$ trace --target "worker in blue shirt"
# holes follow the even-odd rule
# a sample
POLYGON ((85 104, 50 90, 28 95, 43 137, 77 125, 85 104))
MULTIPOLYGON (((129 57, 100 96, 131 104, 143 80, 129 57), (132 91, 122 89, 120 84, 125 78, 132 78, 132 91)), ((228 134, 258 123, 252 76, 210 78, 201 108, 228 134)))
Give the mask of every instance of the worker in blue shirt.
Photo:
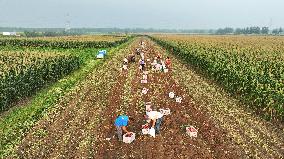
POLYGON ((126 126, 128 126, 129 122, 133 121, 133 118, 129 117, 125 115, 120 115, 116 118, 115 123, 116 128, 119 141, 122 141, 123 131, 128 134, 132 133, 130 132, 126 129, 126 126))

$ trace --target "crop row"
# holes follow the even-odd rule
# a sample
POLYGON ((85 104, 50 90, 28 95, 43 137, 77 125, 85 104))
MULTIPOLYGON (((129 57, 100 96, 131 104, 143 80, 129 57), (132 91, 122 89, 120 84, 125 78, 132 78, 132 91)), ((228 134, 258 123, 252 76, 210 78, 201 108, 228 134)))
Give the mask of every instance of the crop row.
POLYGON ((63 48, 67 49, 72 48, 80 48, 78 49, 87 48, 107 48, 114 47, 123 43, 124 43, 129 40, 130 37, 128 37, 115 41, 88 41, 68 40, 54 40, 40 39, 34 40, 36 39, 31 39, 11 38, 4 38, 0 39, 0 46, 13 46, 24 47, 28 47, 47 48, 45 47, 54 48, 63 48))
POLYGON ((78 68, 80 64, 80 60, 79 57, 73 56, 66 54, 51 53, 29 52, 30 53, 22 52, 1 52, 0 57, 0 88, 1 92, 0 101, 0 110, 2 111, 6 109, 13 102, 30 95, 35 91, 45 85, 49 82, 54 81, 65 75, 78 68))
MULTIPOLYGON (((262 112, 266 117, 270 119, 272 118, 283 119, 284 111, 284 65, 278 53, 284 50, 272 51, 268 51, 276 48, 267 49, 267 47, 263 48, 254 49, 253 43, 249 46, 242 44, 246 39, 243 37, 239 39, 232 40, 232 44, 220 39, 215 40, 198 37, 192 40, 189 36, 187 40, 177 37, 170 38, 166 37, 157 36, 151 38, 156 42, 183 59, 188 63, 204 72, 209 78, 213 79, 223 86, 228 92, 240 98, 245 103, 262 112)), ((259 36, 260 41, 262 40, 259 36)))

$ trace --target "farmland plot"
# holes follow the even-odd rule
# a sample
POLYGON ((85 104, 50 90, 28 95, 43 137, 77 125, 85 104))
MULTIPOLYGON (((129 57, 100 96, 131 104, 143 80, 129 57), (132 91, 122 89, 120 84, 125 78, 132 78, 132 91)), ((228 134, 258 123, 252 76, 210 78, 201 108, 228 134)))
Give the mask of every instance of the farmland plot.
POLYGON ((32 52, 12 51, 1 51, 0 56, 0 88, 1 92, 0 101, 0 111, 2 111, 8 107, 11 103, 29 95, 43 86, 48 82, 57 80, 65 75, 78 68, 80 64, 79 58, 66 53, 65 54, 61 53, 53 52, 43 53, 36 51, 32 52))
MULTIPOLYGON (((67 60, 62 60, 59 64, 63 64, 62 67, 52 67, 51 63, 46 63, 48 71, 56 73, 51 75, 52 80, 46 81, 49 85, 43 89, 37 85, 30 85, 36 88, 36 92, 30 92, 34 95, 28 99, 20 100, 24 102, 16 103, 15 107, 0 114, 0 156, 6 156, 11 153, 14 147, 22 138, 29 129, 32 128, 35 123, 46 114, 47 110, 51 108, 67 93, 71 91, 76 84, 82 80, 95 68, 101 65, 115 54, 119 49, 123 48, 128 44, 122 44, 120 46, 108 49, 108 55, 106 59, 100 60, 95 60, 98 49, 90 48, 78 49, 46 48, 28 47, 30 48, 20 47, 1 47, 0 49, 4 59, 6 59, 3 64, 8 63, 5 68, 17 69, 13 72, 16 74, 7 79, 12 79, 13 84, 8 87, 9 89, 14 90, 18 88, 25 91, 31 90, 18 86, 24 82, 34 82, 32 79, 41 79, 42 75, 33 73, 27 75, 26 79, 30 79, 18 82, 15 82, 15 77, 19 72, 23 72, 27 69, 32 69, 29 66, 35 67, 40 66, 41 62, 49 58, 48 62, 52 62, 51 57, 62 58, 66 58, 67 60), (68 67, 68 57, 76 59, 76 62, 70 63, 73 65, 78 64, 79 68, 68 75, 60 72, 60 69, 64 70, 69 68, 68 67), (55 77, 62 78, 58 81, 54 82, 55 77), (6 60, 10 57, 6 55, 11 55, 10 60, 6 60), (59 73, 61 75, 54 76, 59 73), (48 83, 53 81, 54 83, 48 83)), ((29 94, 22 93, 20 97, 24 97, 29 94)), ((5 70, 3 66, 4 74, 11 70, 5 70)), ((19 98, 16 96, 11 96, 11 98, 19 98)), ((29 86, 29 83, 25 83, 25 86, 29 86)), ((50 76, 44 76, 43 78, 45 79, 50 76)), ((8 95, 12 93, 9 90, 8 95)), ((58 64, 53 61, 54 65, 58 64)), ((2 92, 1 96, 6 92, 2 92)))
POLYGON ((208 77, 213 79, 223 86, 228 92, 237 97, 244 103, 247 104, 262 114, 268 119, 274 119, 283 121, 284 114, 284 86, 283 82, 284 78, 283 52, 284 48, 283 41, 283 37, 229 37, 223 36, 217 37, 209 36, 158 36, 154 39, 160 44, 174 53, 193 66, 204 72, 208 77))
POLYGON ((117 52, 113 58, 99 68, 95 68, 72 92, 64 96, 57 105, 46 114, 25 136, 19 145, 14 149, 14 153, 9 156, 13 158, 132 158, 281 158, 283 154, 283 132, 262 119, 250 114, 240 107, 238 102, 217 86, 200 77, 186 64, 182 64, 175 56, 171 56, 173 68, 167 73, 151 71, 150 63, 159 52, 164 58, 166 51, 146 38, 139 38, 126 48, 117 52), (169 108, 172 112, 164 118, 161 128, 161 133, 154 138, 141 134, 141 127, 144 123, 145 107, 143 102, 150 102, 160 108, 169 108), (121 72, 123 58, 134 51, 141 39, 146 42, 145 59, 151 59, 145 64, 149 72, 147 83, 141 83, 142 74, 138 67, 138 62, 129 64, 128 71, 121 72), (128 126, 130 130, 136 133, 136 138, 133 143, 127 144, 117 141, 114 130, 114 119, 119 114, 128 114, 136 120, 128 126), (194 126, 198 131, 197 137, 188 137, 185 128, 190 125, 194 126), (169 92, 173 92, 182 99, 181 103, 169 98, 169 92), (144 87, 149 91, 145 94, 141 93, 144 87))

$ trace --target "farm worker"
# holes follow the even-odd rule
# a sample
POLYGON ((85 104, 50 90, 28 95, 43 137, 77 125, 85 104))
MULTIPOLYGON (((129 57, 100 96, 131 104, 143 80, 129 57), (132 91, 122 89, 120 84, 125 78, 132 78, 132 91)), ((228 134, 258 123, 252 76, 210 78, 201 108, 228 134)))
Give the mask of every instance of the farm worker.
POLYGON ((168 56, 165 62, 166 67, 169 68, 171 67, 171 61, 169 57, 168 56))
POLYGON ((160 64, 161 64, 161 60, 162 62, 161 57, 160 53, 158 53, 157 58, 157 63, 160 64))
POLYGON ((154 128, 155 129, 155 133, 158 134, 160 133, 160 127, 163 120, 163 114, 160 112, 158 112, 156 107, 154 106, 151 107, 152 110, 147 112, 146 113, 146 114, 148 118, 147 122, 149 123, 146 125, 150 124, 151 128, 154 128))
POLYGON ((159 52, 157 55, 158 60, 159 59, 161 59, 161 54, 159 52))
POLYGON ((124 58, 123 63, 125 65, 129 64, 128 63, 128 62, 127 58, 124 58))
POLYGON ((145 60, 144 59, 144 53, 142 52, 140 53, 141 59, 145 60))
POLYGON ((151 64, 154 71, 156 68, 157 62, 157 58, 155 56, 153 63, 151 64))
POLYGON ((145 68, 145 63, 144 59, 141 59, 140 62, 140 66, 141 70, 143 70, 144 72, 145 68))
POLYGON ((128 134, 132 133, 128 131, 126 127, 132 120, 133 122, 133 118, 129 117, 125 115, 120 115, 116 118, 115 123, 116 128, 119 141, 122 141, 123 137, 123 132, 127 133, 128 134))
POLYGON ((163 73, 164 71, 164 70, 166 67, 164 61, 161 61, 161 69, 160 69, 163 73))
POLYGON ((136 54, 139 55, 140 55, 140 49, 138 48, 136 48, 136 54))
POLYGON ((128 68, 127 69, 128 61, 126 58, 124 58, 123 63, 122 70, 127 70, 128 68))
POLYGON ((134 54, 130 54, 128 57, 128 61, 133 62, 135 62, 135 55, 134 54))

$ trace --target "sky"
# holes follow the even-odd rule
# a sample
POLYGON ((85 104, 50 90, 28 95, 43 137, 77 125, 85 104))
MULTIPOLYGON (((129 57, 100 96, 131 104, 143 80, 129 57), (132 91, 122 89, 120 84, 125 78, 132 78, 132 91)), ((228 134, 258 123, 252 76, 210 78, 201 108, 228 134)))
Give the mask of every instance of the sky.
POLYGON ((284 0, 0 0, 0 26, 19 27, 67 27, 68 25, 72 28, 79 27, 103 28, 107 27, 130 28, 145 28, 168 29, 214 29, 226 27, 231 27, 235 28, 239 27, 256 26, 267 26, 271 28, 284 27, 284 0))

